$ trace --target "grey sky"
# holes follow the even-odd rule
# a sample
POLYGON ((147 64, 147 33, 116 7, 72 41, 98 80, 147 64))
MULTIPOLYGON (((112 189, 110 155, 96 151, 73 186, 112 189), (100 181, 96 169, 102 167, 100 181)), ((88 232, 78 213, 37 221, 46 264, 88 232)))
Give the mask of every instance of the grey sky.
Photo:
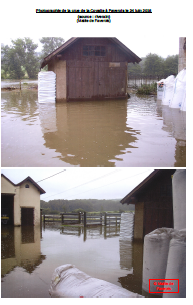
POLYGON ((54 199, 87 199, 91 198, 96 199, 121 199, 150 174, 154 170, 151 168, 103 168, 98 168, 29 168, 7 169, 2 169, 1 172, 14 183, 16 184, 20 182, 28 176, 29 176, 43 188, 47 194, 41 195, 41 199, 47 201, 54 199), (49 177, 53 175, 56 176, 49 177))
MULTIPOLYGON (((165 58, 169 55, 174 55, 178 54, 179 50, 179 37, 175 35, 176 36, 169 37, 171 36, 165 36, 164 39, 164 46, 161 39, 160 40, 160 36, 154 37, 154 39, 149 41, 149 40, 148 36, 144 35, 145 36, 140 37, 140 43, 138 38, 130 36, 130 38, 128 38, 119 34, 115 37, 118 39, 123 43, 132 51, 138 55, 140 57, 145 57, 148 53, 153 53, 157 54, 162 57, 165 58)), ((16 35, 9 38, 7 37, 2 41, 1 42, 5 44, 11 45, 11 39, 24 38, 20 35, 19 37, 16 33, 16 35)), ((38 44, 38 48, 37 51, 41 51, 41 44, 39 40, 42 36, 37 37, 35 36, 30 36, 30 37, 33 41, 33 42, 38 44)), ((59 36, 62 37, 66 41, 70 38, 75 36, 59 36)))

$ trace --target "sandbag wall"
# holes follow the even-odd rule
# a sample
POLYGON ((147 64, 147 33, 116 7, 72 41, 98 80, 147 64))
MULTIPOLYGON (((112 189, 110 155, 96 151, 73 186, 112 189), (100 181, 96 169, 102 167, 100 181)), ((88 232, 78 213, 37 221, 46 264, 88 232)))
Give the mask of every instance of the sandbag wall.
POLYGON ((45 72, 39 72, 38 75, 38 102, 41 103, 55 103, 56 97, 56 74, 52 71, 47 71, 45 72))
MULTIPOLYGON (((163 293, 164 298, 186 298, 186 169, 177 169, 174 174, 172 180, 173 204, 174 224, 174 228, 159 228, 145 235, 144 242, 143 265, 143 274, 142 287, 146 292, 157 293, 157 286, 154 286, 154 281, 149 281, 149 279, 166 279, 158 281, 164 283, 167 279, 179 279, 179 293, 163 293)), ((178 282, 175 280, 172 288, 173 292, 178 291, 178 282)), ((168 288, 165 284, 163 288, 168 288)))
MULTIPOLYGON (((145 235, 144 241, 143 264, 143 270, 142 289, 147 292, 151 291, 157 293, 156 286, 153 285, 153 281, 151 281, 151 285, 149 288, 149 279, 165 279, 167 263, 169 248, 170 241, 175 231, 171 228, 159 228, 145 235)), ((162 282, 164 281, 159 281, 162 282)))
MULTIPOLYGON (((170 242, 169 249, 165 279, 178 279, 179 281, 179 293, 163 293, 163 298, 185 298, 186 296, 186 231, 187 230, 184 229, 177 231, 175 235, 173 237, 170 242)), ((172 288, 173 291, 178 291, 178 281, 173 281, 174 285, 172 288)), ((166 284, 163 288, 167 288, 166 284)))
POLYGON ((163 288, 169 288, 164 283, 168 280, 173 280, 172 293, 164 292, 162 298, 186 298, 186 229, 178 230, 167 228, 159 228, 150 233, 145 236, 144 243, 143 270, 142 289, 149 293, 158 294, 157 285, 155 285, 153 280, 149 284, 149 279, 150 279, 154 279, 160 283, 163 283, 163 288), (179 293, 178 290, 178 281, 179 279, 179 293))
POLYGON ((173 199, 173 205, 174 223, 174 229, 180 230, 186 228, 186 169, 177 169, 174 174, 173 177, 172 181, 173 199))
POLYGON ((120 265, 121 269, 132 270, 132 251, 133 247, 132 246, 133 234, 134 218, 134 214, 132 213, 122 213, 121 215, 120 234, 119 242, 120 252, 120 265))
POLYGON ((174 85, 175 81, 175 77, 172 75, 170 76, 164 80, 162 80, 164 84, 163 89, 164 87, 162 98, 162 104, 165 105, 169 105, 173 97, 174 85))
POLYGON ((157 84, 157 98, 162 101, 162 105, 167 105, 172 108, 178 108, 183 111, 186 111, 186 69, 183 69, 183 70, 179 72, 176 78, 172 75, 171 75, 165 79, 161 79, 157 84))

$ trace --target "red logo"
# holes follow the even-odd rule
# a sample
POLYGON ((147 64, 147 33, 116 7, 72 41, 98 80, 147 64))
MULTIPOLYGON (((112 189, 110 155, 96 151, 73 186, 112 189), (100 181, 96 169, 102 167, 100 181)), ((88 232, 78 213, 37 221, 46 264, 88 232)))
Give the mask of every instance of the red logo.
POLYGON ((149 279, 149 293, 179 293, 179 279, 149 279), (155 291, 152 291, 153 290, 155 291))

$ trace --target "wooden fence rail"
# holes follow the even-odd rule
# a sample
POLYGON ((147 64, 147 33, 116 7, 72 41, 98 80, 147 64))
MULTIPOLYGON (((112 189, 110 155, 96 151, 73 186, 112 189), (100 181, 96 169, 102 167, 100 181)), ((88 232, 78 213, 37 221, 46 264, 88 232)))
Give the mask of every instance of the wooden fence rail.
POLYGON ((65 225, 74 224, 81 224, 85 226, 83 227, 95 225, 96 226, 100 225, 100 226, 104 225, 105 226, 119 226, 121 221, 121 213, 107 213, 93 214, 89 214, 86 212, 82 213, 80 212, 78 213, 62 213, 59 215, 43 215, 43 221, 44 223, 49 222, 60 222, 65 225))

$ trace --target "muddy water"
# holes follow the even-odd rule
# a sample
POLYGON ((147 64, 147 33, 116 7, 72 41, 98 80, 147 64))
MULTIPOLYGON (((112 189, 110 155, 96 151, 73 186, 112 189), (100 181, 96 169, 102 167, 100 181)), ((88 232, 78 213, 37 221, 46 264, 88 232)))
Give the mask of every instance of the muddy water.
POLYGON ((134 93, 129 100, 110 101, 74 102, 62 104, 38 104, 37 91, 24 90, 20 91, 2 92, 2 166, 98 166, 172 166, 186 166, 186 113, 179 110, 160 105, 155 97, 137 97, 134 93))
MULTIPOLYGON (((143 295, 142 286, 143 244, 140 242, 132 242, 131 236, 128 235, 127 230, 123 230, 118 227, 100 227, 92 228, 72 227, 60 227, 55 224, 46 224, 43 228, 37 227, 15 227, 3 226, 1 232, 1 272, 2 276, 1 291, 1 296, 4 298, 12 297, 19 298, 49 298, 49 289, 52 275, 55 268, 64 264, 73 264, 79 269, 93 277, 105 280, 121 287, 143 295)), ((133 221, 133 218, 127 221, 127 225, 133 221)))

